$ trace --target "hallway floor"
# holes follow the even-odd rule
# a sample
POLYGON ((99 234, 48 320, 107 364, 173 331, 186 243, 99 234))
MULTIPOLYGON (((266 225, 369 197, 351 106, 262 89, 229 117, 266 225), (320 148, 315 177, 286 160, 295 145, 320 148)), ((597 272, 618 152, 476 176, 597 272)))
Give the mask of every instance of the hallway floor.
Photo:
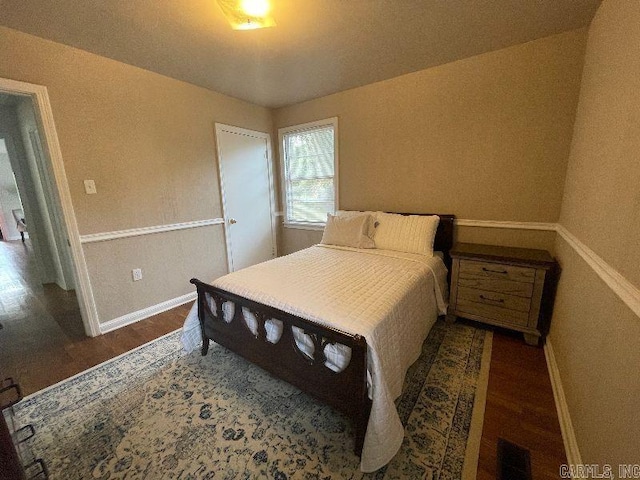
POLYGON ((85 335, 75 291, 66 291, 54 284, 40 285, 29 239, 24 244, 19 241, 0 241, 0 353, 0 378, 13 377, 20 385, 25 396, 62 380, 138 346, 179 327, 188 307, 181 307, 99 337, 90 338, 85 335))

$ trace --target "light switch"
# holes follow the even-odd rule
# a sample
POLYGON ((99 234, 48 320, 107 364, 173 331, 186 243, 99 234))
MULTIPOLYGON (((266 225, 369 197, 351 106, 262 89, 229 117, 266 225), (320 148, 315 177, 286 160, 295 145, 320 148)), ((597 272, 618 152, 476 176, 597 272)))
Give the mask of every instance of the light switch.
POLYGON ((95 182, 94 180, 84 180, 84 182, 85 190, 86 194, 96 194, 97 192, 95 182))
POLYGON ((140 268, 136 268, 132 270, 132 275, 133 281, 138 281, 142 279, 142 271, 140 268))

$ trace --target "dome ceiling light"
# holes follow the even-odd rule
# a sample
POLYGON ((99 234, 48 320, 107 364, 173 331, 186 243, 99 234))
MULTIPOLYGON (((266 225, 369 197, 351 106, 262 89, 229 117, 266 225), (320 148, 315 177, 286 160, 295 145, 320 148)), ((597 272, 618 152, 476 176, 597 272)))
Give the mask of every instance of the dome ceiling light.
POLYGON ((269 0, 216 0, 225 16, 234 30, 248 30, 271 27, 277 25, 269 14, 271 7, 269 0))

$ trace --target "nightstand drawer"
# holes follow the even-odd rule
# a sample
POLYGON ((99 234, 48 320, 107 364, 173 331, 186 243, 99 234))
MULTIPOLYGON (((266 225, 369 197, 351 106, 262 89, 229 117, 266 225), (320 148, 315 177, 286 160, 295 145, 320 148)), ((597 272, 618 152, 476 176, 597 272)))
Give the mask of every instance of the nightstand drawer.
POLYGON ((531 298, 533 291, 534 284, 532 283, 519 282, 507 280, 488 278, 479 278, 476 276, 468 276, 461 273, 458 279, 458 286, 495 292, 527 298, 531 298))
POLYGON ((460 260, 460 274, 461 278, 472 279, 501 279, 515 282, 534 283, 536 271, 534 268, 520 267, 510 265, 464 260, 460 260))
POLYGON ((530 298, 516 296, 495 292, 464 287, 458 287, 458 304, 462 300, 469 301, 494 307, 496 307, 528 313, 530 309, 530 298))
POLYGON ((503 308, 496 306, 479 303, 466 299, 459 298, 456 305, 456 314, 464 317, 465 313, 500 322, 502 324, 522 327, 526 327, 529 319, 529 313, 503 308))

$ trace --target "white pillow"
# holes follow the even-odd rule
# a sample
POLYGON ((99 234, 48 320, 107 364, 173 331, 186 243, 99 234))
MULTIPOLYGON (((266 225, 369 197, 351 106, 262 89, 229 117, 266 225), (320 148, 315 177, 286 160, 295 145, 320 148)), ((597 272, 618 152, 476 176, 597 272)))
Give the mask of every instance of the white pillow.
POLYGON ((373 217, 368 214, 341 216, 335 216, 328 213, 321 244, 325 244, 351 247, 358 248, 375 248, 375 243, 368 235, 369 228, 373 221, 373 217))
POLYGON ((337 210, 335 214, 337 216, 345 216, 351 217, 361 215, 371 215, 372 219, 367 234, 371 239, 374 239, 375 231, 377 224, 375 220, 375 212, 369 211, 357 211, 341 210, 337 210))
POLYGON ((413 253, 422 254, 428 256, 433 256, 433 248, 436 232, 439 222, 439 216, 402 215, 379 212, 375 212, 375 219, 378 224, 374 238, 375 242, 376 248, 413 253))

